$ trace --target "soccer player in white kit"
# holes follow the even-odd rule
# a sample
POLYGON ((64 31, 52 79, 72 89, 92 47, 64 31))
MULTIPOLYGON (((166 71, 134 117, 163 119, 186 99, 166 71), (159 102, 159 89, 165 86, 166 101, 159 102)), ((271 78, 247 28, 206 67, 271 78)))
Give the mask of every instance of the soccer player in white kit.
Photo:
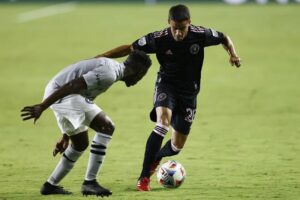
POLYGON ((72 194, 57 184, 67 175, 89 144, 88 137, 88 126, 97 132, 93 139, 90 150, 90 155, 84 181, 81 188, 82 195, 87 195, 108 196, 112 194, 110 190, 103 187, 96 181, 96 178, 104 159, 106 150, 114 132, 114 125, 110 118, 96 105, 92 102, 96 97, 107 90, 112 84, 119 80, 124 81, 127 87, 135 85, 146 73, 151 64, 151 59, 143 52, 138 50, 131 53, 123 63, 118 62, 108 58, 95 58, 78 62, 65 68, 56 75, 47 85, 42 103, 31 106, 27 106, 21 109, 23 120, 28 120, 33 118, 35 123, 41 115, 43 111, 50 107, 53 111, 57 120, 58 125, 63 135, 60 141, 57 143, 53 153, 54 157, 58 153, 64 153, 58 164, 46 182, 42 186, 40 191, 42 195, 57 194, 72 194), (72 143, 69 146, 69 137, 72 143))

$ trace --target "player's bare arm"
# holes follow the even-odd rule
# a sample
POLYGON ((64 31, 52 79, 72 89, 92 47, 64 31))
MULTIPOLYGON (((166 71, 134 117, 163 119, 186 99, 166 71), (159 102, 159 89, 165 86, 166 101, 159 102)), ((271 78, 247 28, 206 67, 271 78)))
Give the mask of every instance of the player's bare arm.
POLYGON ((240 67, 241 63, 241 59, 240 58, 237 54, 233 43, 229 36, 224 36, 224 42, 222 44, 224 48, 228 53, 230 57, 230 60, 229 61, 232 66, 240 67))
POLYGON ((118 58, 126 56, 130 54, 131 53, 133 49, 131 45, 124 45, 117 47, 113 49, 102 54, 100 54, 94 57, 97 58, 101 57, 114 58, 118 58))
POLYGON ((82 77, 75 79, 66 84, 52 94, 41 103, 32 106, 28 106, 24 107, 21 111, 22 112, 21 117, 23 117, 23 120, 28 120, 33 118, 34 119, 34 123, 38 120, 44 110, 45 110, 54 103, 60 99, 71 94, 75 94, 82 90, 86 89, 87 87, 86 83, 83 77, 82 77))

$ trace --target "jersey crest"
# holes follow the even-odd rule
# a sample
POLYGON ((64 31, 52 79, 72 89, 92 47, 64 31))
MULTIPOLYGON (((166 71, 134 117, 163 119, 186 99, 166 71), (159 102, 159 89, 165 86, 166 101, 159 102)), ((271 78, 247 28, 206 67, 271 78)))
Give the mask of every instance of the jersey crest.
POLYGON ((190 49, 190 53, 194 55, 198 53, 200 49, 200 46, 197 44, 193 44, 192 46, 191 44, 189 51, 190 49))

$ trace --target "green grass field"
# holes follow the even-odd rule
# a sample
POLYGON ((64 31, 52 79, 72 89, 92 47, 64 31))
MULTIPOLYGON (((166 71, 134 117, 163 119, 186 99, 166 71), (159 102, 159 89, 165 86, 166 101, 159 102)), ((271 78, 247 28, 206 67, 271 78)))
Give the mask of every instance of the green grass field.
MULTIPOLYGON (((263 6, 251 4, 240 6, 226 6, 222 4, 187 4, 191 10, 193 23, 219 30, 231 36, 243 61, 242 67, 238 70, 228 64, 228 56, 220 45, 206 49, 206 56, 202 75, 202 90, 198 98, 198 111, 190 136, 182 153, 174 158, 183 164, 187 172, 186 182, 179 189, 169 190, 161 188, 153 177, 151 185, 153 190, 147 193, 140 193, 135 191, 136 180, 140 172, 146 140, 154 125, 147 117, 152 105, 152 99, 155 77, 159 67, 156 58, 152 55, 153 65, 148 75, 135 87, 127 89, 122 82, 118 83, 95 101, 116 122, 116 130, 108 151, 99 179, 103 185, 110 188, 113 192, 111 199, 214 199, 218 200, 231 199, 276 199, 291 200, 300 199, 300 100, 300 55, 300 29, 299 25, 300 7, 295 5, 278 6, 274 4, 263 6)), ((39 190, 42 183, 47 179, 59 160, 59 156, 52 158, 52 149, 60 134, 53 114, 49 109, 36 124, 21 121, 20 110, 23 106, 40 103, 44 88, 49 79, 65 66, 79 60, 88 58, 122 44, 130 43, 146 33, 161 29, 167 26, 167 12, 170 4, 147 6, 140 4, 77 4, 71 12, 20 23, 18 19, 20 14, 48 6, 48 4, 18 4, 0 4, 0 128, 0 200, 59 199, 65 200, 84 199, 96 199, 96 197, 82 197, 80 192, 88 157, 88 150, 81 158, 71 173, 63 180, 62 185, 75 193, 71 196, 40 196, 39 190)))

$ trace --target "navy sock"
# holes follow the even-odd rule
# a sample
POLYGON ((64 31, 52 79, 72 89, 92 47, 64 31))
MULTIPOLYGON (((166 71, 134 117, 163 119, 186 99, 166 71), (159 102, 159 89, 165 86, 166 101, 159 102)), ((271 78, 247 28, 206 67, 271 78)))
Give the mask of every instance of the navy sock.
POLYGON ((155 160, 155 158, 159 151, 161 147, 164 136, 168 131, 168 127, 158 123, 150 135, 147 141, 146 146, 145 152, 144 156, 143 167, 140 177, 150 177, 150 169, 151 165, 155 160))
POLYGON ((164 138, 153 131, 150 135, 147 141, 146 146, 144 158, 143 167, 140 177, 150 177, 150 167, 151 165, 154 161, 156 156, 160 149, 164 138))
POLYGON ((180 152, 180 150, 176 151, 174 151, 172 147, 171 140, 170 140, 168 141, 167 141, 163 148, 159 151, 155 159, 155 161, 160 160, 164 157, 176 155, 180 152))

